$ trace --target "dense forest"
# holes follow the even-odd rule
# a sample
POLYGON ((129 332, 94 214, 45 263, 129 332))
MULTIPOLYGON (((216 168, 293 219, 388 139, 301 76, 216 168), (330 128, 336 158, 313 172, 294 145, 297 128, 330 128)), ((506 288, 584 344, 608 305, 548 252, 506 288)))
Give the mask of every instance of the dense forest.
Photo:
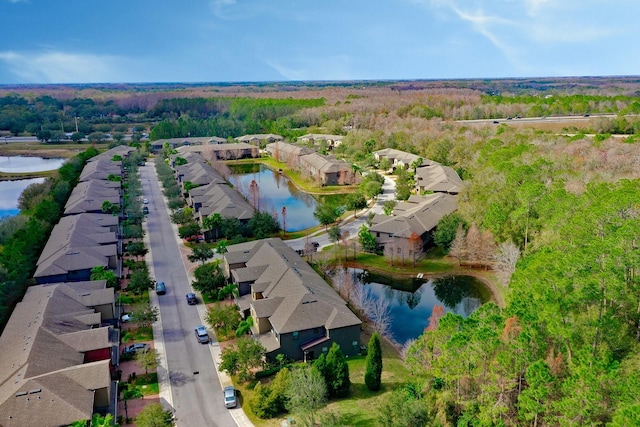
POLYGON ((426 332, 406 349, 406 357, 420 390, 414 397, 424 403, 431 425, 483 426, 533 426, 640 425, 640 362, 640 147, 637 142, 640 131, 640 82, 634 78, 607 79, 603 78, 494 81, 399 82, 287 85, 206 86, 109 90, 102 88, 59 88, 47 93, 45 88, 31 88, 30 94, 11 87, 0 100, 0 132, 23 133, 44 126, 76 126, 70 119, 79 116, 96 131, 99 125, 146 123, 152 139, 206 135, 232 137, 247 133, 278 133, 290 139, 309 132, 345 135, 342 145, 332 153, 365 168, 373 163, 373 150, 389 147, 402 149, 456 168, 467 184, 460 195, 458 213, 466 224, 475 226, 497 246, 506 242, 515 243, 522 255, 511 277, 505 279, 505 305, 488 304, 466 319, 450 314, 434 319, 426 332), (516 123, 469 123, 462 120, 562 115, 590 116, 578 125, 569 122, 554 126, 516 123))

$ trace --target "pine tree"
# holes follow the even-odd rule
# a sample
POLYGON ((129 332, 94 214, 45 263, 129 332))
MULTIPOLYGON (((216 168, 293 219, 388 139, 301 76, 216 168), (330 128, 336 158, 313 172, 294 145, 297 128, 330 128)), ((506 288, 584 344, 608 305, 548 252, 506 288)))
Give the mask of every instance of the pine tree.
POLYGON ((371 336, 368 344, 365 377, 365 383, 371 391, 378 391, 381 386, 382 358, 380 338, 377 332, 371 336))
POLYGON ((347 396, 350 388, 349 368, 345 358, 338 344, 334 342, 329 351, 326 357, 325 379, 330 396, 341 397, 347 396))

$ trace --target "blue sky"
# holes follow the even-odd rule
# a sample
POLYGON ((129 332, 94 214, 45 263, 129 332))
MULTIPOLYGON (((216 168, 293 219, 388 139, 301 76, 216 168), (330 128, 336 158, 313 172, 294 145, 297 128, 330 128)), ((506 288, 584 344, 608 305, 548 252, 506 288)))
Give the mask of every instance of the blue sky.
POLYGON ((209 82, 313 80, 474 78, 618 75, 640 75, 640 0, 210 0, 0 0, 0 84, 33 83, 209 82))

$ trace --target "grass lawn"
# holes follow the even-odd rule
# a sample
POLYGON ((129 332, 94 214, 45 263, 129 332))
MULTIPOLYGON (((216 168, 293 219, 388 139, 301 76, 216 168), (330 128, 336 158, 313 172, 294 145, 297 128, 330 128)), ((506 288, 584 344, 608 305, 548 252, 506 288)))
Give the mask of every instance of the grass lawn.
POLYGON ((146 375, 141 375, 137 377, 135 383, 135 387, 138 388, 143 395, 154 395, 159 394, 159 388, 158 384, 157 373, 150 373, 146 375))
MULTIPOLYGON (((366 363, 366 355, 347 358, 349 366, 351 385, 350 395, 345 398, 331 400, 323 411, 337 413, 342 417, 341 425, 348 426, 357 426, 368 427, 376 424, 377 418, 377 406, 386 399, 394 389, 409 382, 412 378, 408 369, 394 348, 387 343, 383 341, 383 362, 382 387, 380 391, 376 392, 369 391, 364 382, 364 375, 366 363)), ((280 426, 280 422, 292 415, 284 414, 274 419, 264 420, 257 418, 252 412, 249 401, 253 393, 253 389, 256 383, 237 383, 235 378, 236 387, 240 392, 243 409, 253 424, 257 427, 275 427, 280 426)), ((268 383, 273 377, 262 380, 268 383)))
POLYGON ((153 332, 151 327, 139 327, 134 329, 130 329, 122 332, 122 342, 129 342, 148 341, 153 340, 153 332))

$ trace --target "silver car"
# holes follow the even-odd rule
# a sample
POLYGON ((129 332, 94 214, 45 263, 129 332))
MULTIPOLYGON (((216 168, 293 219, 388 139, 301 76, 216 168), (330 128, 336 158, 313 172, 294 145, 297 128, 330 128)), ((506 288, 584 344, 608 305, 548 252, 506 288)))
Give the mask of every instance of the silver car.
POLYGON ((232 386, 228 386, 223 388, 223 390, 225 405, 226 408, 233 408, 237 406, 237 401, 236 397, 235 388, 232 386))

